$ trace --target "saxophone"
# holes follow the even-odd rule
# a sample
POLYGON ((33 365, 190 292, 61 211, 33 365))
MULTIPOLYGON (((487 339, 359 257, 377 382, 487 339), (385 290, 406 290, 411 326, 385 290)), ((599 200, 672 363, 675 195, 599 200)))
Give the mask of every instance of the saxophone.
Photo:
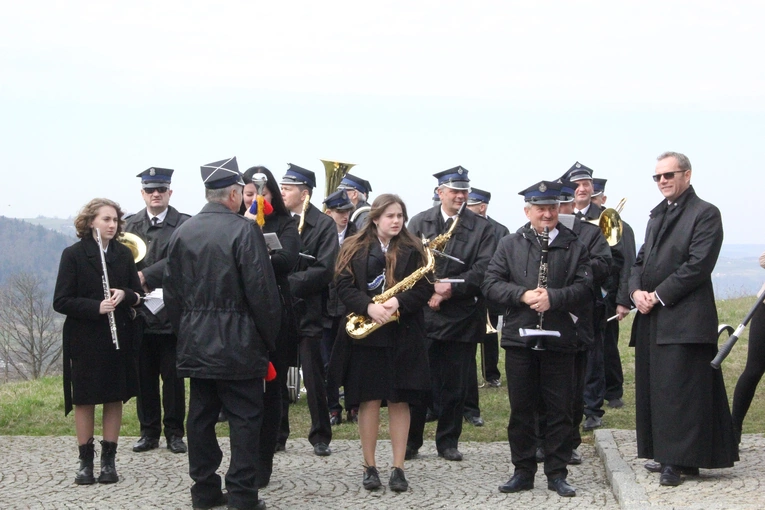
MULTIPOLYGON (((426 264, 416 270, 391 288, 372 298, 373 303, 380 304, 400 293, 410 289, 421 279, 435 270, 435 258, 433 250, 442 251, 451 237, 458 223, 465 206, 464 202, 454 221, 447 232, 440 234, 430 241, 423 241, 426 257, 426 264)), ((352 339, 362 339, 389 322, 398 319, 400 314, 397 310, 385 324, 378 324, 366 316, 352 313, 347 316, 346 332, 352 339)))

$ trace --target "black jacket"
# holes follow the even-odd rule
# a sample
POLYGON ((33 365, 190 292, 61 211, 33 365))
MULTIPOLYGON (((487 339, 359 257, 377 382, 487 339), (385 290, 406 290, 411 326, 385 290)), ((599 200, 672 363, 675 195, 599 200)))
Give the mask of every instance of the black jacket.
POLYGON ((643 321, 655 320, 656 344, 671 344, 690 343, 717 344, 718 317, 711 277, 723 242, 723 228, 720 212, 717 207, 700 199, 691 185, 668 209, 666 199, 652 210, 646 229, 645 241, 639 252, 631 274, 629 289, 630 296, 637 290, 656 292, 665 305, 657 304, 648 315, 638 314, 633 324, 631 345, 636 341, 643 321))
MULTIPOLYGON (((492 218, 488 216, 486 218, 492 226, 495 239, 495 245, 498 246, 501 239, 510 234, 509 229, 505 226, 492 218)), ((505 307, 500 304, 494 303, 487 300, 487 306, 491 315, 496 316, 503 315, 505 307)))
MULTIPOLYGON (((545 344, 549 350, 569 352, 577 350, 580 335, 576 324, 580 318, 592 313, 590 308, 593 300, 592 275, 587 249, 571 230, 559 223, 557 227, 560 232, 549 245, 548 258, 548 292, 551 308, 544 315, 544 329, 559 331, 561 338, 545 337, 545 344)), ((489 265, 482 288, 488 299, 506 305, 501 341, 502 347, 529 347, 535 343, 535 337, 520 337, 519 328, 535 329, 539 321, 538 314, 520 300, 525 291, 537 288, 541 254, 541 247, 533 231, 528 224, 520 232, 505 237, 500 243, 489 265)))
MULTIPOLYGON (((345 321, 341 321, 330 367, 337 381, 343 383, 348 364, 354 361, 349 357, 351 343, 388 345, 393 349, 396 369, 395 384, 397 389, 429 390, 431 385, 425 339, 423 308, 432 294, 433 286, 423 277, 410 289, 396 295, 399 302, 400 319, 383 326, 364 339, 352 340, 345 331, 345 321)), ((373 301, 366 291, 367 275, 367 261, 368 251, 356 253, 351 262, 352 271, 346 270, 336 278, 337 293, 349 312, 359 315, 367 315, 367 307, 373 301)), ((404 249, 398 253, 395 274, 397 281, 401 281, 423 265, 421 256, 416 250, 404 249)))
MULTIPOLYGON (((147 247, 147 253, 143 260, 137 262, 137 269, 143 273, 146 283, 150 290, 161 287, 167 252, 171 236, 177 227, 190 218, 190 216, 179 212, 170 205, 164 221, 155 226, 150 223, 146 209, 142 210, 135 214, 126 217, 125 231, 135 234, 145 242, 147 247)), ((140 308, 140 313, 146 324, 145 332, 152 334, 172 334, 172 328, 168 319, 165 309, 160 310, 156 316, 143 305, 140 308)))
POLYGON ((301 238, 303 245, 302 252, 315 257, 315 260, 300 256, 295 271, 289 275, 290 288, 295 299, 295 310, 298 315, 300 330, 303 336, 318 337, 322 335, 322 325, 323 299, 326 295, 326 290, 334 276, 335 263, 339 249, 336 226, 334 220, 311 204, 307 209, 301 238))
POLYGON ((276 281, 262 232, 254 222, 238 215, 219 203, 207 203, 198 214, 177 228, 170 242, 163 281, 164 298, 170 321, 178 337, 177 350, 177 367, 179 377, 239 380, 266 376, 269 351, 274 350, 281 319, 281 309, 276 281))
MULTIPOLYGON (((324 328, 332 328, 332 321, 345 316, 347 312, 345 306, 339 298, 337 294, 336 285, 335 281, 333 280, 328 287, 327 292, 326 303, 323 320, 323 324, 324 328)), ((344 240, 356 234, 357 230, 355 224, 349 221, 345 235, 344 240)))
MULTIPOLYGON (((431 339, 464 342, 477 342, 483 339, 485 333, 486 307, 481 291, 481 287, 487 267, 496 246, 493 228, 487 220, 469 210, 465 209, 444 252, 461 260, 464 264, 441 257, 436 258, 436 278, 465 279, 464 283, 452 283, 452 298, 442 302, 439 311, 433 311, 426 305, 424 309, 427 336, 431 339)), ((443 221, 440 204, 415 216, 409 221, 408 229, 417 237, 424 236, 431 240, 441 233, 443 221)))

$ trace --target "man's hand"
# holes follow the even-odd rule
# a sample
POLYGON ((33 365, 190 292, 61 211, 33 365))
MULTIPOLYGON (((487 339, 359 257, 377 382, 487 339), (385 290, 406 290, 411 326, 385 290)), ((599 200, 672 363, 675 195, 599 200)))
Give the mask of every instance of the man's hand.
POLYGON ((648 314, 652 309, 655 303, 652 293, 645 291, 640 290, 636 290, 632 295, 633 300, 637 307, 639 312, 643 314, 648 314))
POLYGON ((450 283, 437 282, 434 286, 435 293, 441 296, 446 300, 452 297, 452 284, 450 283))
POLYGON ((541 313, 545 312, 550 309, 549 295, 548 294, 547 289, 537 288, 537 289, 526 291, 523 295, 521 301, 530 306, 531 310, 541 313))
POLYGON ((616 311, 618 320, 620 321, 630 313, 630 308, 628 308, 622 305, 617 305, 616 311))
POLYGON ((440 310, 440 305, 445 299, 440 294, 434 293, 428 302, 428 306, 433 310, 436 311, 440 310))

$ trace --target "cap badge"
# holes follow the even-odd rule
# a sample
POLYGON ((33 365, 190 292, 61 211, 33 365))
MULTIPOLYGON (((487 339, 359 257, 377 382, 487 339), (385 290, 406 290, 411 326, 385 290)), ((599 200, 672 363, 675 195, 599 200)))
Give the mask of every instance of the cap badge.
POLYGON ((543 193, 547 190, 547 186, 543 183, 541 183, 538 189, 539 189, 539 191, 543 193))
POLYGON ((457 171, 459 175, 462 175, 463 174, 463 170, 460 166, 457 171))
POLYGON ((151 177, 156 175, 156 172, 154 168, 151 168, 149 173, 151 177))
POLYGON ((577 162, 575 166, 577 168, 581 168, 581 164, 577 162))

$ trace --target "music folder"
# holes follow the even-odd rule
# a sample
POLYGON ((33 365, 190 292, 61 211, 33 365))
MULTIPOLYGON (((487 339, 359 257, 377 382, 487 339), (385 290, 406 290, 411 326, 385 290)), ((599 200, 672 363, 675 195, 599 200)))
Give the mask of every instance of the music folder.
POLYGON ((280 242, 276 233, 264 233, 264 237, 268 248, 271 251, 282 249, 282 246, 280 242))

